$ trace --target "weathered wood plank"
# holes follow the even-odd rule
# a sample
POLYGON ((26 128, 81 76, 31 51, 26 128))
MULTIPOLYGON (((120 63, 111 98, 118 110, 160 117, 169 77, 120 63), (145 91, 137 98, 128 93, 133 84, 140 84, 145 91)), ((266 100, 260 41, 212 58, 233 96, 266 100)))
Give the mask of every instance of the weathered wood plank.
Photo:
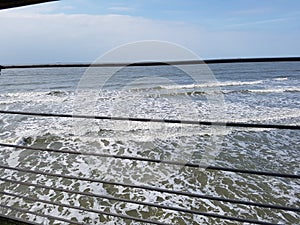
POLYGON ((60 1, 58 0, 0 0, 0 10, 5 9, 11 8, 24 6, 28 5, 44 3, 49 2, 56 1, 60 1))

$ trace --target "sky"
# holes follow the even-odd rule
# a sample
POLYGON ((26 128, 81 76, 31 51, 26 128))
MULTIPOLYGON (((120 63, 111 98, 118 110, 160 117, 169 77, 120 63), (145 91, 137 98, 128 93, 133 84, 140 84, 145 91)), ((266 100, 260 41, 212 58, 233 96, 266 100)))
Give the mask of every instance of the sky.
POLYGON ((202 59, 253 57, 300 56, 300 0, 294 0, 160 0, 60 0, 62 1, 4 10, 0 11, 0 65, 18 64, 91 62, 112 49, 130 42, 149 40, 165 41, 184 46, 194 52, 202 59))

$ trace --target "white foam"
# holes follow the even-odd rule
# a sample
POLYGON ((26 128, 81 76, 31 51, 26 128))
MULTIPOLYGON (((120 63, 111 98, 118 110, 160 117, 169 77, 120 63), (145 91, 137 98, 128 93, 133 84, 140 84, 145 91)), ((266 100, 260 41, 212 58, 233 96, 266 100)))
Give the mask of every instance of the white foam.
POLYGON ((300 88, 292 87, 294 88, 278 88, 262 89, 254 89, 248 90, 249 92, 256 93, 276 93, 291 92, 300 92, 300 88))
POLYGON ((288 78, 286 77, 280 77, 272 79, 276 81, 281 81, 288 80, 288 78))
POLYGON ((214 87, 233 86, 251 85, 255 85, 262 84, 265 82, 262 80, 258 80, 256 81, 234 81, 220 82, 212 83, 194 84, 180 85, 176 85, 160 86, 161 88, 166 89, 192 89, 197 88, 214 87))
POLYGON ((19 164, 20 157, 19 156, 22 151, 18 150, 15 150, 15 149, 10 153, 9 157, 6 161, 9 166, 14 167, 18 166, 19 164))

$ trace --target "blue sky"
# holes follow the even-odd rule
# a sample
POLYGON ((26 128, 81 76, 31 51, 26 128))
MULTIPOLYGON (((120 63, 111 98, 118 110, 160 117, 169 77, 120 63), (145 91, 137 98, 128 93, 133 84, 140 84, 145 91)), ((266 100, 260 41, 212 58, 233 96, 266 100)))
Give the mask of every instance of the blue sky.
POLYGON ((91 62, 114 47, 134 41, 151 40, 158 40, 167 41, 182 45, 197 53, 201 58, 223 58, 277 56, 300 56, 300 0, 294 0, 197 0, 130 0, 126 1, 116 0, 107 1, 101 0, 62 0, 57 2, 0 11, 0 64, 31 63, 76 62, 91 62))

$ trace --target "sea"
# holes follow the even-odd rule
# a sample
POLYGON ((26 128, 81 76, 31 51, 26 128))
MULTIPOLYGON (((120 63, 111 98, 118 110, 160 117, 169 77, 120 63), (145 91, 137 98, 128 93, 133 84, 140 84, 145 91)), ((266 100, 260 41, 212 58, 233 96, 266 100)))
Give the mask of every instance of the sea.
POLYGON ((69 178, 0 168, 0 182, 0 214, 40 224, 73 224, 69 221, 85 224, 147 224, 149 223, 117 216, 122 215, 169 224, 251 224, 244 222, 215 217, 217 215, 277 224, 300 224, 300 212, 266 208, 206 199, 190 196, 98 182, 98 180, 165 189, 202 195, 296 208, 300 207, 300 179, 237 173, 205 168, 211 166, 300 175, 300 130, 236 127, 214 125, 214 122, 224 122, 268 124, 300 125, 300 62, 260 62, 199 65, 183 65, 179 67, 173 65, 126 67, 116 69, 108 67, 78 68, 39 68, 5 69, 0 72, 0 110, 60 115, 64 113, 73 117, 19 115, 0 113, 0 143, 81 153, 75 154, 8 147, 0 147, 0 165, 12 168, 18 168, 73 177, 69 178), (106 196, 185 209, 175 210, 104 198, 106 196), (168 123, 168 120, 185 121, 213 121, 213 126, 179 123, 168 123), (133 121, 128 118, 147 118, 149 122, 133 121), (136 160, 129 157, 158 160, 159 162, 136 160), (203 165, 201 168, 189 167, 187 163, 203 165), (179 162, 179 164, 167 164, 163 161, 179 162), (79 118, 75 115, 86 115, 90 118, 79 118), (113 119, 100 119, 95 116, 109 117, 113 119), (84 153, 104 154, 104 157, 84 153), (101 211, 114 214, 114 216, 100 213, 101 211), (126 159, 112 156, 129 156, 126 159), (192 210, 200 213, 193 213, 185 210, 192 210))

